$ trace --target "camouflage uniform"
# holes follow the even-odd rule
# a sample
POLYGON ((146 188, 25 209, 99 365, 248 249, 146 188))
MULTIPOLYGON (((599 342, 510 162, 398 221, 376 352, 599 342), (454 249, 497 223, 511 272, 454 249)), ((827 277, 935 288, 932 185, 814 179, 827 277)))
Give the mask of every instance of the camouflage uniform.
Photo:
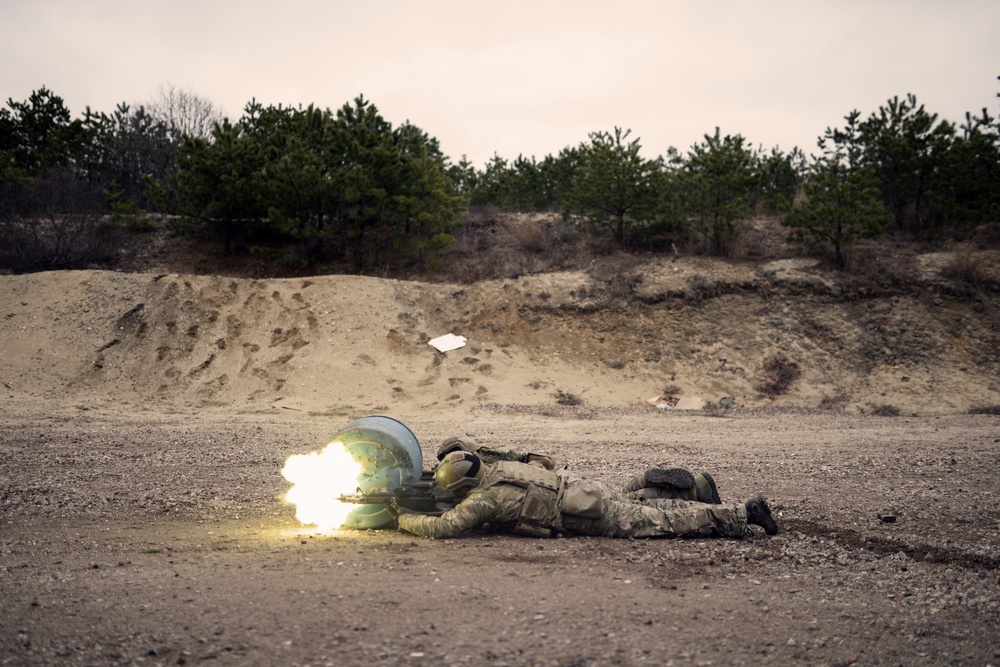
POLYGON ((743 537, 747 531, 747 512, 745 506, 730 504, 715 505, 672 499, 656 499, 639 502, 601 482, 581 478, 562 471, 548 471, 533 465, 515 462, 500 462, 488 466, 481 483, 454 508, 439 516, 401 514, 398 518, 399 529, 424 537, 452 538, 487 525, 491 530, 541 536, 557 533, 621 538, 711 536, 743 537))
POLYGON ((649 484, 648 475, 653 470, 640 474, 632 479, 622 488, 622 492, 630 498, 642 501, 646 501, 659 498, 670 498, 697 501, 714 504, 720 504, 721 500, 714 480, 710 474, 702 472, 692 473, 683 469, 654 469, 664 472, 673 473, 669 482, 658 484, 649 484))
MULTIPOLYGON (((673 499, 697 501, 716 504, 722 503, 714 481, 708 473, 693 473, 682 469, 670 469, 674 476, 664 483, 652 485, 648 483, 647 473, 643 473, 630 480, 620 491, 631 499, 644 501, 654 499, 673 499)), ((509 461, 534 464, 550 470, 555 470, 555 460, 553 456, 524 451, 511 448, 493 447, 481 445, 473 438, 468 436, 454 436, 447 439, 440 445, 437 455, 439 462, 449 452, 459 449, 475 453, 485 463, 490 464, 502 461, 509 461)))
POLYGON ((447 439, 440 445, 437 456, 440 461, 446 453, 458 449, 475 453, 484 463, 490 464, 502 461, 507 461, 533 464, 551 470, 555 468, 555 458, 551 456, 509 448, 483 446, 469 436, 455 436, 447 439))

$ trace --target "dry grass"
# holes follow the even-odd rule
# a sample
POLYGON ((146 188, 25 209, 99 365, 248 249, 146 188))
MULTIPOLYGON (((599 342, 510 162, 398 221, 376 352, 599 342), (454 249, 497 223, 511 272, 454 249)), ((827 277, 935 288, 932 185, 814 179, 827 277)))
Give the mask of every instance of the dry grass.
POLYGON ((507 221, 504 226, 508 235, 512 238, 516 247, 526 252, 533 253, 541 253, 547 250, 551 242, 543 226, 536 220, 512 219, 507 221))
POLYGON ((853 288, 863 288, 874 285, 890 285, 909 284, 919 280, 916 258, 916 246, 904 240, 892 237, 861 242, 845 251, 846 269, 841 275, 846 286, 853 288))
POLYGON ((715 292, 715 287, 711 280, 700 274, 695 274, 687 279, 687 285, 684 291, 684 296, 685 300, 691 303, 699 303, 706 299, 711 298, 715 292))
POLYGON ((717 417, 722 417, 728 412, 729 406, 724 405, 720 402, 705 400, 702 405, 702 409, 708 416, 717 417))
POLYGON ((849 398, 845 391, 839 391, 831 395, 825 394, 821 399, 818 407, 823 410, 827 410, 841 413, 845 411, 849 398))
POLYGON ((590 256, 579 230, 556 214, 537 214, 525 215, 504 213, 496 209, 480 207, 466 212, 456 236, 456 243, 446 251, 442 269, 435 278, 451 282, 470 283, 481 280, 515 278, 525 275, 579 268, 587 262, 590 256))
POLYGON ((632 255, 622 254, 602 259, 591 264, 588 270, 590 285, 587 293, 591 299, 603 304, 630 304, 635 302, 637 289, 644 279, 643 275, 638 269, 643 259, 632 255))
POLYGON ((982 249, 995 248, 1000 248, 1000 223, 994 222, 979 226, 972 235, 972 241, 977 247, 982 249))
POLYGON ((974 286, 982 285, 987 280, 987 268, 985 255, 976 251, 972 245, 966 244, 959 244, 954 251, 953 258, 942 270, 942 274, 961 283, 974 286))

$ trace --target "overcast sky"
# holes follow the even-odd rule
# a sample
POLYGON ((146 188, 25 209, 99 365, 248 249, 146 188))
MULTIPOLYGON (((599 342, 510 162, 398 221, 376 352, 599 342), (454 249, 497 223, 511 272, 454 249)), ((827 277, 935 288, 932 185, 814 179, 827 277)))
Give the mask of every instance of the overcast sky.
POLYGON ((235 120, 253 97, 265 105, 314 105, 334 110, 363 93, 395 127, 408 120, 439 140, 443 151, 457 162, 464 154, 479 167, 495 153, 512 160, 519 154, 540 158, 587 140, 588 133, 622 127, 641 139, 646 157, 661 155, 672 146, 684 151, 718 126, 724 134, 741 134, 754 145, 816 152, 816 138, 855 108, 865 117, 893 96, 914 93, 927 110, 958 123, 967 111, 1000 111, 1000 0, 731 1, 439 0, 214 1, 210 0, 4 0, 0 16, 0 99, 21 101, 44 85, 61 97, 76 117, 87 107, 110 113, 119 102, 147 102, 167 83, 209 99, 235 120))

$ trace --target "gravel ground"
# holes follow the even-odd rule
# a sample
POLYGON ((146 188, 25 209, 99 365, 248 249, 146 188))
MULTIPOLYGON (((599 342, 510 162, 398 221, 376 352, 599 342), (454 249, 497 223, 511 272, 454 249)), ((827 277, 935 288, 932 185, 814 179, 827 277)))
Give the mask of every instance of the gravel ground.
POLYGON ((647 465, 666 464, 713 472, 724 500, 740 500, 763 490, 779 517, 781 533, 770 539, 756 528, 746 540, 615 540, 591 538, 535 539, 479 534, 456 540, 429 541, 389 531, 310 535, 280 498, 287 486, 278 472, 287 456, 317 449, 348 420, 281 411, 233 415, 217 412, 171 414, 21 407, 0 416, 0 665, 352 665, 356 664, 625 665, 887 664, 898 665, 1000 665, 1000 483, 1000 422, 996 416, 876 417, 809 411, 732 411, 725 416, 659 411, 545 409, 492 405, 450 415, 397 415, 418 434, 427 460, 443 437, 464 431, 487 443, 553 453, 572 470, 618 484, 647 465))

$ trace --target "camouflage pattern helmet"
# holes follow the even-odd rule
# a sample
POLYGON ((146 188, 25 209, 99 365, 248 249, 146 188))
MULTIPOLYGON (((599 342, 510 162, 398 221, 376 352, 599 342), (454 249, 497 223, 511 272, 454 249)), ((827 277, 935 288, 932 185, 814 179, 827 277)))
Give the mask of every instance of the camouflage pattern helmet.
POLYGON ((461 497, 467 495, 470 491, 478 486, 485 473, 485 468, 478 456, 471 452, 460 450, 447 454, 435 470, 434 475, 437 485, 452 494, 461 497))
POLYGON ((451 452, 463 450, 473 452, 477 451, 478 445, 473 438, 466 436, 452 436, 441 443, 436 455, 437 459, 441 461, 451 452))

